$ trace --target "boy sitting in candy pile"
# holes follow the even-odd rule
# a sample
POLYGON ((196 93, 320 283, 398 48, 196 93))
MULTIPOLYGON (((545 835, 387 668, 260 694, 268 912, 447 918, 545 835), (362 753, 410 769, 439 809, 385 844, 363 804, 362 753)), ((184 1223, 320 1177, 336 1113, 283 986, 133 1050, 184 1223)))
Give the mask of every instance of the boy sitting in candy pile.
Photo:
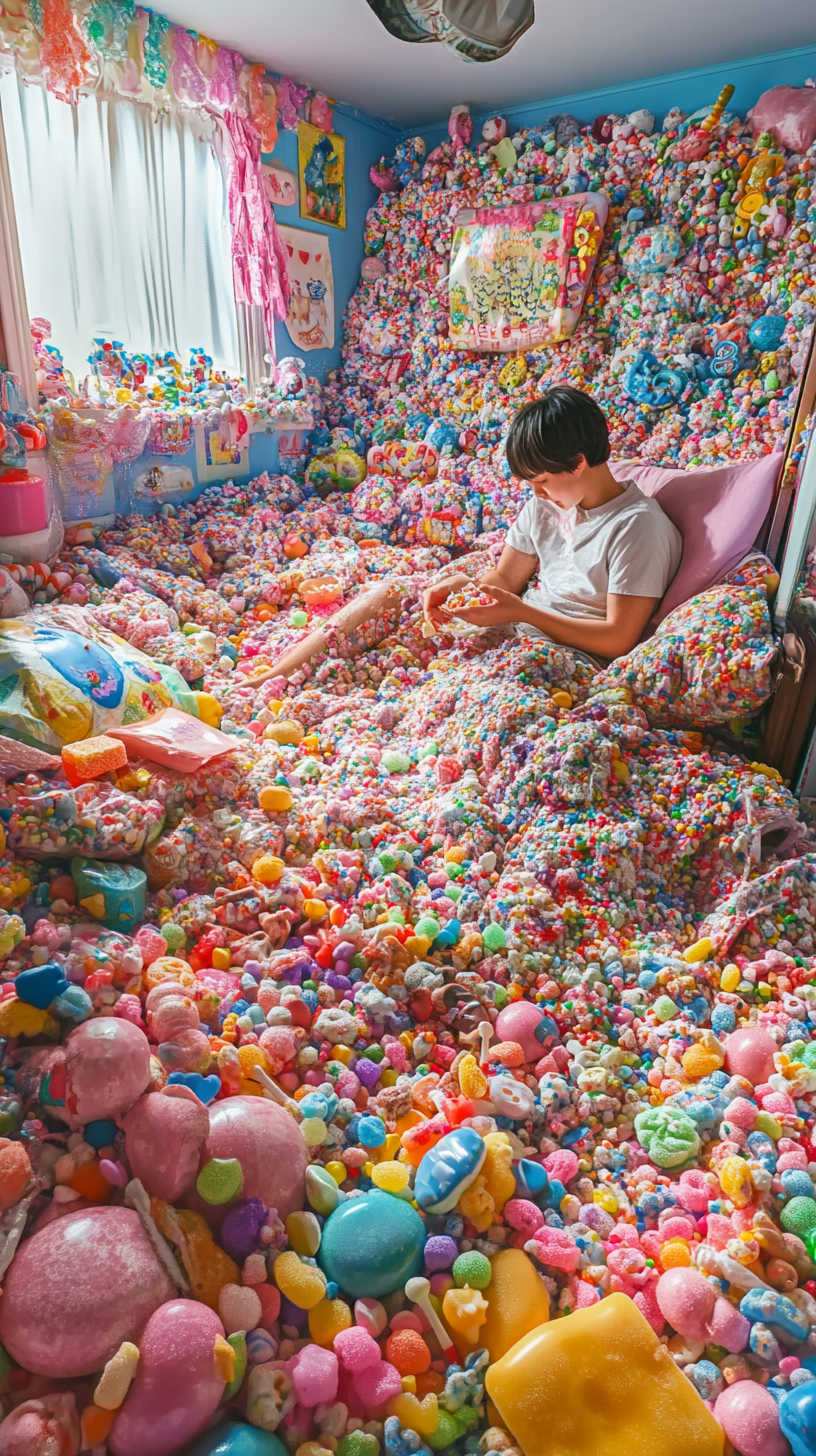
POLYGON ((655 500, 647 498, 634 482, 617 482, 608 466, 610 448, 606 416, 589 394, 568 386, 556 386, 517 412, 507 436, 506 455, 513 474, 527 481, 534 492, 509 530, 499 564, 474 584, 458 572, 426 588, 423 599, 425 619, 431 629, 449 628, 454 616, 481 627, 511 626, 524 635, 543 636, 598 658, 609 659, 624 655, 636 645, 680 564, 683 543, 679 533, 655 500), (459 605, 455 595, 464 589, 472 595, 474 586, 492 599, 489 605, 459 605))

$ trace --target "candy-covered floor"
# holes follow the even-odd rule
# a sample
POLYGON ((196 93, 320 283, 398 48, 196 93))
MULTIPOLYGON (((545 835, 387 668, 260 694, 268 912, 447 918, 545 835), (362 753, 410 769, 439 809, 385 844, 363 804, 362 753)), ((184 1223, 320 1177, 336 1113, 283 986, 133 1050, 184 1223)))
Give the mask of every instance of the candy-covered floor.
MULTIPOLYGON (((293 364, 281 373, 280 400, 311 396, 321 420, 290 474, 212 488, 191 504, 120 520, 108 531, 72 528, 51 571, 11 571, 36 607, 0 629, 2 755, 4 854, 0 863, 0 1304, 1 1456, 210 1456, 576 1455, 631 1450, 659 1456, 805 1456, 816 1452, 816 944, 816 845, 787 786, 757 756, 756 715, 770 697, 777 654, 768 607, 779 578, 760 553, 668 616, 658 635, 603 672, 547 642, 423 631, 421 588, 452 559, 474 579, 495 560, 524 492, 503 466, 502 434, 517 405, 559 379, 591 389, 612 418, 615 457, 683 467, 756 458, 785 443, 813 319, 814 153, 787 150, 728 113, 704 137, 676 111, 650 134, 643 114, 580 130, 569 118, 512 139, 513 168, 457 137, 426 159, 412 142, 382 171, 387 190, 369 217, 365 277, 346 314, 343 373, 322 391, 293 364), (612 207, 584 312, 571 341, 509 360, 450 348, 445 278, 453 215, 465 204, 528 201, 603 187, 612 207), (369 588, 378 607, 365 626, 332 620, 287 678, 274 665, 369 588)), ((48 427, 71 431, 70 404, 52 387, 48 427)))

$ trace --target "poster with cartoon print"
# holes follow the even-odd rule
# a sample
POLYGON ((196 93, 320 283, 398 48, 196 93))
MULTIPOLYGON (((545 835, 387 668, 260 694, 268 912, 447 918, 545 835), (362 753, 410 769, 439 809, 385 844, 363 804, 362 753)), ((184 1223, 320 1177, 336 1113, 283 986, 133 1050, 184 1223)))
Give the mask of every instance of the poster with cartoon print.
POLYGON ((588 289, 608 213, 608 198, 598 191, 503 208, 468 209, 459 213, 455 221, 449 277, 450 339, 456 349, 490 352, 520 352, 561 342, 574 332, 588 289))
POLYGON ((329 238, 325 234, 293 228, 279 224, 278 231, 287 250, 291 291, 286 326, 293 342, 299 351, 333 347, 335 338, 335 300, 329 238))
POLYGON ((341 229, 346 229, 345 139, 337 134, 324 132, 309 122, 299 121, 298 126, 298 156, 300 191, 300 214, 302 218, 341 229))

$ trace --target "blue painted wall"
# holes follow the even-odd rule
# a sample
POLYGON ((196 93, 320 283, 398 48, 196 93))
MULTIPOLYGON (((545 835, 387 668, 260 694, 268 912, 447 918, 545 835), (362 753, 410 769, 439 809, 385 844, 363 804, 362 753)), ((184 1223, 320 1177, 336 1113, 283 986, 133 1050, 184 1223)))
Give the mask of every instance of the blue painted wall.
MULTIPOLYGON (((480 140, 482 123, 491 115, 500 114, 506 117, 511 130, 539 125, 551 115, 561 112, 571 113, 584 125, 591 123, 598 114, 627 113, 644 107, 653 113, 658 127, 671 107, 678 106, 688 115, 704 106, 713 104, 723 85, 730 82, 736 86, 729 108, 744 116, 766 89, 779 84, 802 86, 808 78, 816 78, 816 46, 805 47, 614 86, 608 88, 543 99, 535 104, 474 113, 474 141, 480 140)), ((421 134, 430 149, 447 139, 447 118, 432 126, 405 129, 403 135, 421 134)))
MULTIPOLYGON (((325 234, 329 237, 335 290, 336 312, 335 348, 310 351, 305 357, 309 373, 323 380, 327 370, 339 365, 341 357, 341 334, 343 310, 357 286, 363 252, 363 231, 366 214, 378 194, 369 177, 369 167, 384 155, 392 155, 401 132, 387 124, 348 107, 337 105, 334 109, 334 132, 346 138, 346 199, 347 227, 342 230, 315 223, 300 217, 298 204, 288 207, 275 206, 277 222, 293 227, 325 234)), ((297 175, 297 133, 281 129, 274 154, 264 156, 263 161, 275 160, 297 175)), ((276 325, 276 345, 279 358, 298 353, 283 322, 276 325)))

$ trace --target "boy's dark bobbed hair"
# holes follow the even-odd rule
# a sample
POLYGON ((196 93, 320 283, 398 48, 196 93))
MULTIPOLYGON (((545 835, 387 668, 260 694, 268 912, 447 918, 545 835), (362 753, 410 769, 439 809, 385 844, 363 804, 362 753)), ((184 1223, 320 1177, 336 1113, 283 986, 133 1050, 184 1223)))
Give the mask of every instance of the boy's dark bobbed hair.
POLYGON ((542 397, 523 406, 513 419, 506 441, 506 457, 514 476, 528 480, 544 473, 557 475, 574 471, 582 455, 591 468, 609 460, 610 448, 607 423, 604 413, 591 395, 570 386, 558 385, 548 390, 542 397))

